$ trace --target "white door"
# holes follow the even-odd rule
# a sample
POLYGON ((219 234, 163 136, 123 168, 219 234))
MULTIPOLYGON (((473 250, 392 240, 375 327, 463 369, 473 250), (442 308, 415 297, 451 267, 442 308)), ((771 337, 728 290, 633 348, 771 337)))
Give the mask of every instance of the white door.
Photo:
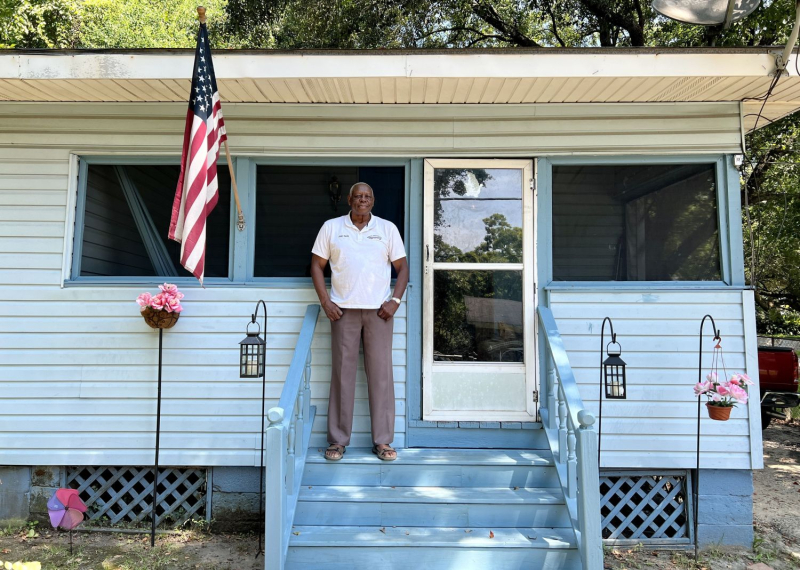
POLYGON ((461 159, 431 159, 424 162, 425 227, 424 232, 423 391, 423 419, 434 421, 534 421, 536 412, 535 343, 535 284, 533 162, 528 160, 461 159))

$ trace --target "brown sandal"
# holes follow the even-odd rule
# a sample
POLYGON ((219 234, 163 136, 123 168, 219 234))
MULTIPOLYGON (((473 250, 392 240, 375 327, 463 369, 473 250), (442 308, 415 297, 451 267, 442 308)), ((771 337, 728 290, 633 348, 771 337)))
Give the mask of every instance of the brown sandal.
POLYGON ((377 444, 373 446, 372 451, 380 460, 385 461, 393 461, 397 459, 397 451, 390 446, 379 450, 377 444), (394 451, 394 457, 391 457, 386 454, 394 451))
POLYGON ((330 444, 326 450, 324 456, 326 460, 333 461, 337 461, 341 460, 346 450, 345 446, 340 445, 336 444, 330 444))

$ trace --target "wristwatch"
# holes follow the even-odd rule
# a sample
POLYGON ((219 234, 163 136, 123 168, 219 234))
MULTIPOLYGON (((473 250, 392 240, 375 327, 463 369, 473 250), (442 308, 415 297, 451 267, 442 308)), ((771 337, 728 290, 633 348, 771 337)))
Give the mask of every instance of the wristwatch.
POLYGON ((392 297, 391 300, 396 302, 398 305, 401 304, 401 299, 396 297, 392 297))

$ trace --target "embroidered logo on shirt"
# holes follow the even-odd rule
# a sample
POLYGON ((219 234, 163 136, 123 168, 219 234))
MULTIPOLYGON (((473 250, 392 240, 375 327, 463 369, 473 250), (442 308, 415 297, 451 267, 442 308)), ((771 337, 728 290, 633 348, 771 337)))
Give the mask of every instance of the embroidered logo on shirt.
POLYGON ((349 235, 345 234, 340 234, 342 235, 338 235, 337 237, 342 238, 346 238, 350 237, 349 235))
POLYGON ((376 235, 375 235, 368 236, 368 239, 377 240, 381 240, 382 238, 380 236, 376 235))

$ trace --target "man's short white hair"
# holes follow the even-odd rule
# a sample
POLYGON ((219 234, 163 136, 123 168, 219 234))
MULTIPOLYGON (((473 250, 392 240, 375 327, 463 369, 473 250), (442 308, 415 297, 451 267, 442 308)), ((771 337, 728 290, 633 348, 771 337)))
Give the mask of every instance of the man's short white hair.
POLYGON ((356 187, 361 186, 365 186, 370 189, 374 198, 374 191, 372 187, 367 183, 363 182, 358 182, 354 184, 353 184, 350 189, 348 194, 348 198, 352 197, 352 194, 356 187))

